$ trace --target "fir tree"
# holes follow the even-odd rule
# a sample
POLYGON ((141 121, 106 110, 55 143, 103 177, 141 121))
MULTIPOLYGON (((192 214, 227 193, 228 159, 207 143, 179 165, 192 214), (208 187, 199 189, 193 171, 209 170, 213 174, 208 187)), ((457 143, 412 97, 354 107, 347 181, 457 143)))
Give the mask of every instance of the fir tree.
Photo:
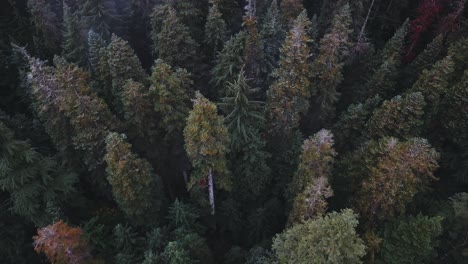
POLYGON ((269 114, 268 118, 272 129, 272 133, 278 133, 286 135, 291 134, 293 129, 299 127, 300 115, 306 112, 308 108, 308 99, 312 93, 310 90, 310 78, 312 73, 309 62, 310 51, 308 44, 311 40, 307 34, 310 26, 310 23, 304 10, 297 18, 286 39, 281 49, 281 55, 278 69, 273 73, 276 80, 271 86, 267 94, 267 102, 269 114))
POLYGON ((105 52, 106 44, 104 40, 102 39, 100 35, 92 30, 88 31, 88 50, 89 66, 91 70, 91 72, 98 76, 99 79, 101 74, 97 74, 98 70, 99 62, 101 58, 103 52, 105 52))
POLYGON ((448 54, 453 60, 455 64, 455 71, 454 73, 459 76, 463 75, 463 73, 467 68, 468 62, 467 64, 468 52, 468 37, 465 37, 451 44, 448 49, 448 54))
POLYGON ((423 70, 422 73, 417 81, 410 90, 412 92, 420 92, 424 97, 427 104, 427 108, 425 112, 426 116, 428 117, 432 116, 438 112, 441 102, 441 98, 445 92, 446 93, 448 89, 455 69, 455 65, 451 57, 448 56, 434 64, 430 70, 423 70))
POLYGON ((107 48, 107 56, 105 57, 107 60, 102 67, 107 70, 112 80, 112 101, 114 109, 118 112, 122 113, 122 102, 121 100, 123 87, 129 78, 139 82, 146 83, 147 76, 139 60, 134 51, 130 46, 128 42, 113 34, 110 42, 107 48))
POLYGON ((81 66, 86 66, 86 49, 81 36, 81 32, 79 23, 79 19, 76 13, 72 12, 72 11, 68 5, 64 4, 64 21, 63 44, 63 57, 70 62, 76 63, 81 66))
POLYGON ((153 68, 153 72, 150 79, 151 85, 150 92, 154 100, 154 109, 161 117, 160 128, 166 132, 167 138, 174 137, 177 135, 182 135, 182 132, 186 124, 186 119, 190 110, 189 107, 190 97, 192 96, 191 85, 192 85, 191 76, 186 70, 178 68, 176 70, 161 60, 157 60, 153 68))
POLYGON ((408 19, 403 24, 395 33, 391 39, 387 42, 382 50, 378 55, 378 60, 383 63, 389 60, 393 60, 399 65, 401 64, 403 52, 404 52, 405 38, 408 33, 408 19))
POLYGON ((226 154, 228 150, 229 140, 228 131, 223 122, 223 118, 217 115, 217 107, 197 91, 194 101, 193 111, 192 109, 187 120, 187 124, 184 130, 185 148, 195 170, 191 177, 188 188, 191 189, 201 181, 209 180, 209 191, 210 205, 212 209, 212 215, 215 212, 213 184, 214 180, 214 175, 220 189, 231 190, 232 181, 227 167, 226 154))
MULTIPOLYGON (((195 61, 196 61, 198 45, 190 34, 188 29, 178 18, 176 10, 169 6, 164 13, 164 19, 162 22, 160 29, 154 26, 153 27, 151 32, 154 48, 154 53, 158 55, 158 58, 161 59, 173 67, 184 67, 193 70, 195 66, 195 61)), ((156 17, 156 14, 152 15, 156 17)))
POLYGON ((351 209, 344 209, 340 213, 334 212, 329 214, 322 218, 307 221, 302 224, 298 224, 278 235, 274 238, 272 248, 274 252, 277 263, 296 263, 301 264, 310 263, 311 259, 315 263, 362 263, 361 259, 365 254, 365 247, 355 230, 358 224, 357 216, 351 209))
POLYGON ((397 96, 388 101, 384 101, 380 107, 374 111, 367 125, 367 132, 370 137, 375 138, 379 138, 385 136, 390 136, 407 139, 411 137, 416 136, 419 134, 423 122, 421 118, 424 113, 423 110, 426 104, 423 96, 419 91, 414 93, 410 93, 404 96, 397 96))
POLYGON ((406 217, 393 222, 387 225, 384 232, 384 241, 382 248, 381 256, 378 263, 412 263, 419 264, 426 263, 432 259, 435 254, 435 248, 438 244, 437 238, 442 232, 442 217, 429 217, 418 214, 420 215, 406 217))
POLYGON ((348 53, 349 43, 349 36, 353 30, 350 27, 352 22, 351 17, 351 12, 349 4, 346 4, 338 11, 333 20, 330 32, 323 37, 320 41, 320 51, 314 63, 313 67, 315 75, 313 85, 318 94, 317 102, 320 107, 320 118, 323 120, 329 120, 335 116, 335 104, 338 100, 339 94, 337 91, 338 87, 343 79, 342 71, 343 65, 343 60, 348 53))
POLYGON ((47 209, 50 206, 56 205, 63 197, 75 190, 73 186, 77 180, 76 174, 71 173, 67 173, 61 170, 55 160, 43 156, 34 149, 27 142, 15 139, 12 131, 1 122, 0 123, 0 186, 1 190, 9 193, 12 211, 39 226, 44 225, 53 219, 47 209))
POLYGON ((373 70, 372 74, 364 86, 363 85, 364 90, 358 92, 360 98, 370 98, 378 95, 384 98, 388 98, 394 95, 396 87, 398 82, 399 72, 399 67, 400 63, 391 58, 385 61, 377 68, 373 70))
POLYGON ((349 171, 346 173, 358 182, 356 188, 357 192, 354 201, 354 206, 370 227, 381 221, 385 221, 398 216, 405 212, 406 206, 413 198, 416 193, 425 189, 431 181, 435 180, 433 173, 438 167, 439 154, 433 149, 425 139, 418 138, 414 138, 401 142, 394 138, 383 138, 378 141, 371 141, 366 146, 355 153, 348 167, 349 171))
POLYGON ((131 145, 124 140, 126 136, 115 133, 110 133, 106 139, 106 152, 105 159, 107 163, 107 178, 111 185, 115 200, 131 221, 142 224, 148 224, 153 222, 157 222, 157 217, 163 205, 164 196, 161 181, 159 176, 155 175, 151 166, 147 161, 132 153, 131 145))
POLYGON ((213 58, 223 47, 227 32, 226 24, 222 17, 222 15, 219 9, 217 1, 212 1, 212 4, 210 8, 205 27, 205 36, 204 41, 207 45, 210 51, 213 51, 213 58))
MULTIPOLYGON (((28 0, 27 3, 28 10, 32 15, 31 19, 36 29, 36 36, 44 45, 48 52, 53 52, 59 49, 61 40, 58 19, 57 15, 53 11, 53 5, 45 0, 28 0)), ((36 50, 41 48, 36 45, 36 50)))
POLYGON ((332 196, 333 192, 328 182, 329 182, 332 163, 336 154, 333 148, 333 135, 327 130, 322 130, 305 141, 302 147, 302 152, 298 169, 289 188, 289 195, 292 199, 292 209, 289 216, 289 226, 297 222, 301 223, 309 219, 313 219, 324 215, 327 208, 327 204, 326 199, 332 196))
POLYGON ((445 109, 442 116, 445 128, 450 136, 450 140, 459 146, 463 149, 466 147, 467 137, 467 133, 464 132, 468 130, 468 113, 464 110, 468 108, 468 103, 466 99, 468 95, 468 70, 465 70, 461 80, 457 83, 449 88, 446 93, 445 97, 443 101, 443 105, 442 109, 445 109))

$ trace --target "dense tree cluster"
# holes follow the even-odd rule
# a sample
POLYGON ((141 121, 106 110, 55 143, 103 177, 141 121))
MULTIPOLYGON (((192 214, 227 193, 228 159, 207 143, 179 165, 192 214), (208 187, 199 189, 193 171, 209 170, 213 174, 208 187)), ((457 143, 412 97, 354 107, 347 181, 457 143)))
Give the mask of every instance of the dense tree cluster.
POLYGON ((0 2, 0 263, 116 264, 189 264, 404 263, 466 263, 468 246, 468 0, 108 0, 10 0, 0 2))

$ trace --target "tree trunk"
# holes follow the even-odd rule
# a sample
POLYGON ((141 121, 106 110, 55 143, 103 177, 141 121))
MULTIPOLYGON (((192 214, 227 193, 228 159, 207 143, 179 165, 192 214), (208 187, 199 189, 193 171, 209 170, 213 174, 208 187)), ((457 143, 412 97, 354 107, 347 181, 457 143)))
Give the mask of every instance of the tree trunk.
POLYGON ((214 195, 214 191, 213 178, 212 171, 210 168, 208 177, 209 193, 209 201, 211 209, 211 214, 214 215, 215 213, 215 206, 214 195))

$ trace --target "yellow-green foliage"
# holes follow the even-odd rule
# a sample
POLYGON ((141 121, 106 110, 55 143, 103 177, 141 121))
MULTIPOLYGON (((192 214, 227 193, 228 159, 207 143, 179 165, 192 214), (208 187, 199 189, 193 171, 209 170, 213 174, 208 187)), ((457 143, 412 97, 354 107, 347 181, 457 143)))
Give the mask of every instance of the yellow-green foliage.
POLYGON ((333 136, 330 131, 323 129, 313 136, 303 142, 302 152, 298 169, 289 188, 290 195, 293 202, 293 207, 289 217, 289 224, 306 220, 322 216, 325 212, 327 208, 326 198, 332 197, 333 192, 328 183, 332 164, 336 153, 333 148, 333 136))
POLYGON ((152 223, 157 222, 157 217, 162 205, 163 195, 162 184, 159 177, 154 172, 149 162, 132 153, 131 145, 124 140, 125 136, 114 133, 110 133, 106 139, 107 151, 105 158, 107 165, 107 178, 112 187, 113 195, 119 206, 125 213, 130 220, 139 223, 152 223))
POLYGON ((222 189, 230 190, 232 183, 226 163, 226 154, 228 150, 230 141, 229 134, 222 117, 217 114, 217 108, 215 104, 211 102, 198 92, 194 100, 193 110, 191 111, 187 120, 187 124, 184 130, 185 148, 195 170, 192 176, 189 185, 189 189, 206 178, 210 171, 214 173, 215 185, 222 189))
POLYGON ((361 259, 365 254, 365 247, 355 230, 358 224, 357 216, 351 209, 344 209, 340 213, 334 212, 329 214, 322 218, 307 221, 302 224, 298 224, 278 235, 274 238, 272 248, 276 257, 275 262, 281 264, 323 264, 362 263, 361 259))

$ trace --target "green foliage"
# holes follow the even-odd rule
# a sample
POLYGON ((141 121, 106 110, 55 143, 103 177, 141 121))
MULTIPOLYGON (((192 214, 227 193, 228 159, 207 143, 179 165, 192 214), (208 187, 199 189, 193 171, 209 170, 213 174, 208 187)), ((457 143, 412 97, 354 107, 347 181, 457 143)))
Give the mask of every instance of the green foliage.
POLYGON ((465 37, 453 43, 449 46, 448 52, 448 56, 450 56, 453 60, 455 64, 455 73, 460 74, 462 74, 464 70, 465 71, 467 67, 468 49, 468 38, 466 37, 465 37))
POLYGON ((407 19, 399 29, 395 33, 391 39, 386 43, 381 52, 378 53, 378 59, 380 62, 380 64, 384 63, 389 60, 394 60, 397 65, 401 65, 402 55, 404 51, 405 39, 409 29, 409 20, 407 19))
POLYGON ((64 21, 63 44, 63 56, 67 61, 75 63, 81 66, 86 66, 86 47, 81 37, 80 27, 78 15, 70 9, 68 5, 64 4, 64 21))
POLYGON ((423 70, 422 73, 410 91, 413 92, 418 92, 422 93, 427 104, 427 109, 425 112, 426 116, 430 116, 436 114, 439 110, 441 102, 441 97, 448 91, 451 79, 452 79, 455 66, 451 57, 448 56, 443 59, 435 63, 430 70, 423 70))
POLYGON ((271 127, 271 133, 276 134, 283 134, 287 135, 292 133, 291 131, 299 126, 300 115, 306 112, 309 106, 308 99, 311 95, 310 86, 311 68, 308 59, 310 55, 310 50, 307 44, 311 42, 308 34, 310 23, 304 10, 295 21, 293 26, 289 32, 283 45, 281 51, 279 66, 273 74, 276 79, 267 92, 268 120, 271 127))
POLYGON ((105 57, 107 60, 103 66, 105 70, 107 70, 112 80, 112 102, 114 109, 118 112, 122 112, 122 98, 123 87, 129 78, 139 82, 146 83, 147 76, 138 58, 128 42, 119 37, 114 34, 112 34, 111 40, 107 48, 107 53, 105 57))
POLYGON ((356 233, 355 229, 358 224, 357 216, 351 209, 344 209, 340 213, 334 212, 329 214, 321 218, 306 221, 302 224, 298 224, 278 235, 274 238, 272 248, 275 254, 277 263, 295 263, 299 264, 304 263, 362 263, 361 259, 365 254, 365 247, 362 241, 356 233))
POLYGON ((396 88, 399 75, 398 68, 400 63, 391 58, 383 62, 378 68, 374 69, 370 77, 367 81, 365 85, 363 86, 364 90, 359 93, 362 98, 370 98, 378 95, 384 98, 390 98, 394 93, 396 88))
POLYGON ((378 141, 372 141, 368 143, 362 148, 356 151, 348 162, 346 174, 355 181, 354 186, 356 192, 354 202, 354 207, 366 221, 367 224, 372 225, 379 221, 384 221, 395 217, 405 212, 406 206, 413 198, 416 193, 426 190, 431 181, 436 179, 433 173, 438 167, 439 154, 433 149, 425 139, 417 138, 412 138, 405 142, 401 142, 394 138, 383 138, 378 141))
POLYGON ((31 15, 31 21, 34 26, 36 31, 34 35, 37 40, 35 44, 38 51, 42 48, 38 45, 44 45, 48 52, 54 52, 59 49, 61 40, 60 35, 60 27, 58 22, 59 20, 56 14, 53 10, 53 5, 45 0, 28 0, 27 3, 28 10, 31 15), (38 42, 44 42, 40 44, 38 42))
POLYGON ((429 70, 432 64, 438 61, 437 60, 442 58, 444 49, 443 45, 444 40, 444 36, 441 34, 434 38, 431 43, 429 43, 425 49, 412 61, 410 65, 408 65, 407 72, 416 78, 425 70, 429 70))
POLYGON ((75 190, 73 185, 77 182, 77 175, 73 173, 68 173, 61 170, 56 161, 50 158, 44 157, 35 150, 27 142, 15 139, 12 131, 0 121, 0 186, 1 190, 9 194, 8 209, 32 222, 38 226, 46 224, 52 220, 52 216, 47 208, 52 205, 59 203, 68 194, 75 190))
POLYGON ((213 58, 217 53, 217 52, 221 50, 224 44, 226 38, 227 32, 226 24, 222 17, 222 15, 219 9, 217 1, 213 1, 212 6, 210 7, 205 28, 205 37, 204 41, 208 48, 213 51, 213 58))
POLYGON ((320 46, 319 53, 313 65, 314 75, 313 88, 317 91, 318 97, 318 103, 320 107, 320 118, 325 121, 334 117, 335 113, 335 104, 338 100, 339 96, 337 90, 343 79, 342 68, 343 70, 343 61, 347 55, 350 44, 349 37, 352 32, 351 25, 352 21, 351 16, 350 4, 346 4, 338 11, 334 17, 330 31, 320 41, 320 46))
POLYGON ((84 1, 79 1, 79 10, 82 17, 82 23, 88 30, 92 30, 100 35, 105 39, 109 40, 113 31, 113 27, 119 19, 114 1, 106 0, 86 0, 84 1))
POLYGON ((374 112, 367 125, 367 130, 370 137, 375 138, 379 138, 385 136, 392 136, 400 138, 407 139, 418 135, 423 122, 422 120, 423 110, 426 104, 423 96, 420 92, 408 93, 405 97, 397 96, 388 101, 384 101, 382 105, 377 109, 374 112))
POLYGON ((151 166, 146 160, 140 158, 131 152, 131 145, 124 141, 125 137, 116 133, 110 133, 106 139, 107 151, 105 158, 107 165, 107 178, 111 184, 114 197, 120 207, 131 221, 143 224, 149 224, 158 221, 158 216, 164 201, 164 197, 161 180, 159 176, 155 175, 151 166))
POLYGON ((280 6, 284 21, 287 26, 292 26, 293 22, 297 17, 304 9, 304 7, 302 3, 302 0, 282 0, 280 4, 280 6))
POLYGON ((191 111, 187 120, 187 124, 184 130, 185 148, 195 170, 190 180, 189 189, 207 177, 209 173, 214 173, 218 188, 226 190, 231 190, 232 182, 227 166, 226 155, 230 141, 228 131, 223 122, 223 118, 217 114, 217 108, 215 104, 211 102, 197 91, 194 102, 193 110, 191 111))
POLYGON ((277 0, 273 0, 260 26, 260 37, 263 43, 263 52, 268 73, 270 73, 278 66, 278 62, 280 55, 280 49, 286 35, 286 31, 281 19, 281 14, 279 9, 277 0))
POLYGON ((377 263, 427 263, 434 255, 435 247, 438 245, 437 238, 442 232, 442 228, 441 223, 444 218, 438 217, 429 217, 419 214, 417 217, 409 216, 389 224, 385 227, 384 240, 382 247, 381 257, 377 263))
POLYGON ((445 109, 443 116, 444 125, 448 132, 450 136, 450 140, 455 143, 461 146, 466 146, 467 142, 468 116, 468 112, 463 110, 468 108, 468 70, 465 70, 461 80, 456 84, 450 87, 446 92, 445 97, 443 101, 443 109, 445 109))
MULTIPOLYGON (((213 82, 219 87, 224 87, 227 82, 232 82, 238 74, 242 68, 244 64, 244 57, 243 57, 245 41, 247 34, 245 31, 241 31, 232 37, 226 42, 221 52, 217 54, 216 64, 212 71, 213 77, 213 82)), ((217 94, 220 95, 225 95, 224 91, 218 91, 217 94)))
POLYGON ((174 137, 181 134, 186 124, 186 119, 190 110, 189 108, 190 98, 192 95, 191 84, 192 86, 191 76, 186 70, 178 68, 179 69, 174 69, 169 65, 165 63, 161 60, 157 60, 153 68, 153 72, 149 82, 151 82, 150 93, 154 101, 153 103, 155 111, 161 116, 161 120, 159 127, 166 132, 166 138, 174 137))
POLYGON ((159 19, 161 13, 156 9, 152 16, 153 16, 153 26, 151 34, 151 37, 153 41, 153 45, 154 53, 165 62, 174 67, 185 67, 193 70, 195 66, 195 61, 197 54, 198 45, 189 33, 189 29, 180 21, 177 15, 177 11, 168 5, 162 13, 163 19, 160 28, 157 27, 158 23, 154 20, 159 19))

